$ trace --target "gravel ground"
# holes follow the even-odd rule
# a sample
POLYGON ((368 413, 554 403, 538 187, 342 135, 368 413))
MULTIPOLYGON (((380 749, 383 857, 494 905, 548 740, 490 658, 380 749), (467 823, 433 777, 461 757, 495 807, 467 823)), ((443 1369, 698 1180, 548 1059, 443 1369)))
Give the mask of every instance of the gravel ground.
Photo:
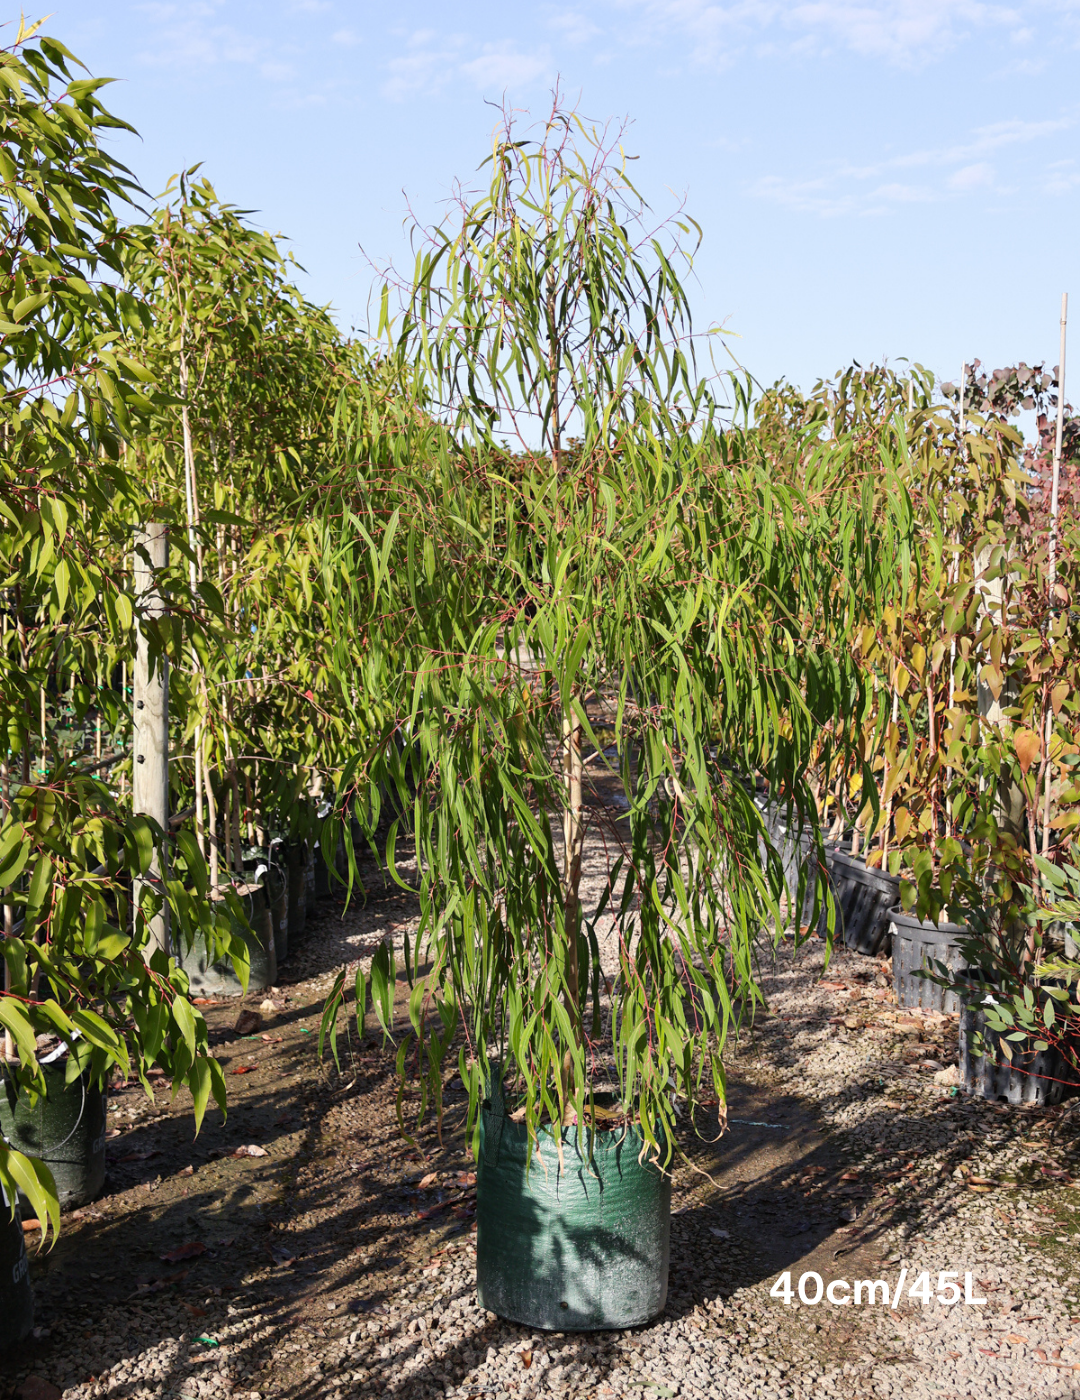
POLYGON ((0 1364, 0 1395, 30 1400, 235 1396, 250 1400, 533 1396, 904 1397, 1073 1396, 1080 1390, 1080 1196, 1070 1173, 1079 1151, 1074 1115, 970 1101, 955 1088, 956 1018, 899 1012, 892 1001, 888 965, 840 952, 825 969, 821 944, 784 949, 763 976, 770 1009, 730 1055, 730 1129, 714 1143, 706 1121, 686 1145, 694 1165, 675 1172, 670 1299, 661 1319, 628 1333, 537 1334, 479 1311, 474 1294, 474 1178, 460 1130, 462 1096, 450 1087, 447 1131, 404 1143, 396 1127, 393 1056, 372 1040, 346 1045, 341 1073, 317 1064, 312 1045, 320 1004, 335 970, 415 925, 411 899, 370 879, 371 897, 363 910, 325 909, 283 970, 276 1015, 247 1037, 234 1031, 238 1004, 205 1008, 218 1051, 231 1074, 229 1123, 215 1113, 194 1143, 188 1107, 162 1089, 151 1107, 130 1087, 112 1097, 110 1174, 104 1199, 68 1218, 58 1246, 32 1261, 39 1325, 36 1338, 0 1364), (829 1282, 883 1279, 894 1302, 812 1306, 797 1299, 799 1277, 813 1270, 829 1282), (966 1274, 983 1305, 940 1306, 906 1294, 925 1271, 935 1292, 941 1269, 966 1274), (786 1272, 796 1293, 790 1305, 769 1292, 786 1272), (252 1145, 265 1156, 234 1155, 252 1145))

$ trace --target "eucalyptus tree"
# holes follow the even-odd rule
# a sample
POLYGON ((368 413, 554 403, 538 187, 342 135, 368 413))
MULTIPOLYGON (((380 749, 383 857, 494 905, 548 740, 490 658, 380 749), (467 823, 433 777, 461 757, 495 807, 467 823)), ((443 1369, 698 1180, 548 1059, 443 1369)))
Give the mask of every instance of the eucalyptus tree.
MULTIPOLYGON (((409 813, 417 850, 422 916, 415 946, 405 945, 412 1028, 398 1055, 438 1100, 441 1062, 462 1022, 461 1078, 469 1085, 472 1122, 494 1076, 515 1083, 532 1135, 542 1122, 590 1121, 595 1083, 613 1075, 623 1107, 652 1145, 668 1153, 678 1103, 724 1100, 723 1049, 728 1031, 758 1000, 754 958, 765 928, 784 929, 782 875, 745 776, 755 772, 813 821, 806 775, 822 727, 860 700, 862 679, 848 646, 852 631, 902 586, 910 516, 886 464, 859 496, 847 491, 848 454, 823 441, 808 457, 800 485, 773 481, 766 459, 743 433, 721 430, 710 390, 697 371, 686 278, 698 229, 685 217, 652 225, 617 142, 555 106, 534 141, 504 124, 492 144, 489 188, 424 237, 410 281, 385 287, 381 331, 444 426, 424 458, 363 474, 335 533, 334 632, 352 643, 355 670, 395 708, 395 720, 352 765, 367 780, 372 824, 386 788, 409 813), (616 815, 600 830, 590 775, 604 772, 619 790, 616 815), (584 846, 591 824, 600 872, 583 898, 584 846)), ((388 1028, 393 962, 383 947, 370 968, 375 1013, 388 1028)), ((401 824, 392 821, 385 856, 393 873, 401 824)), ((328 1003, 323 1029, 334 1027, 345 977, 328 1003)), ((362 1016, 369 987, 357 974, 357 1007, 362 1016)))
MULTIPOLYGON (((136 631, 145 633, 153 658, 180 656, 193 635, 207 636, 207 620, 180 580, 159 577, 173 604, 169 617, 150 618, 134 589, 129 563, 131 525, 162 511, 131 471, 123 446, 153 412, 151 373, 124 345, 134 330, 146 330, 145 313, 121 285, 127 236, 117 222, 116 207, 140 194, 129 173, 107 152, 102 139, 127 125, 111 115, 97 96, 105 80, 72 76, 79 64, 62 44, 21 23, 11 45, 0 52, 0 505, 0 585, 4 599, 0 717, 5 737, 0 828, 0 884, 4 905, 3 1075, 31 1098, 45 1087, 37 1057, 37 1035, 57 1035, 68 1048, 68 1081, 85 1073, 102 1080, 114 1065, 141 1078, 155 1061, 192 1090, 199 1121, 212 1091, 224 1107, 224 1079, 208 1051, 205 1023, 186 996, 187 982, 164 953, 150 953, 149 920, 167 898, 180 931, 200 928, 223 952, 232 941, 192 896, 206 876, 192 851, 178 853, 167 880, 131 903, 132 881, 146 874, 164 836, 105 781, 52 747, 40 721, 50 694, 68 688, 80 720, 92 709, 116 714, 123 701, 112 688, 114 665, 134 654, 136 631)), ((13 1207, 20 1186, 43 1221, 57 1211, 47 1170, 0 1142, 0 1181, 13 1207)))
POLYGON ((245 212, 222 202, 209 182, 192 169, 171 182, 147 224, 132 230, 125 272, 147 321, 132 342, 169 396, 134 446, 142 471, 181 504, 190 528, 190 586, 221 605, 231 627, 231 640, 212 657, 194 653, 186 670, 188 726, 180 741, 193 747, 192 781, 198 841, 211 858, 212 883, 217 884, 219 824, 223 828, 228 866, 239 864, 240 811, 268 805, 296 787, 298 762, 309 776, 320 760, 320 736, 306 723, 304 694, 318 678, 322 639, 310 622, 311 594, 303 589, 309 560, 295 525, 305 491, 324 469, 333 409, 354 357, 326 310, 307 303, 289 279, 289 261, 275 237, 254 227, 245 212))

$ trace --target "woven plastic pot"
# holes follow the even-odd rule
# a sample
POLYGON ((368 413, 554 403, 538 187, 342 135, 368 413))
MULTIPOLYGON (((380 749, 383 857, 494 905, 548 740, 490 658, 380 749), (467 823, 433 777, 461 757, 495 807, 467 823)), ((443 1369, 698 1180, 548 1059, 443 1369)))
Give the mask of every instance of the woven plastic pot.
POLYGON ((963 1004, 956 993, 946 990, 939 985, 916 974, 932 961, 943 963, 953 972, 960 972, 964 965, 957 940, 965 934, 966 926, 944 921, 935 926, 931 921, 919 919, 896 908, 889 912, 895 994, 899 1006, 952 1013, 960 1010, 963 1004))
POLYGON ((563 1165, 560 1169, 554 1132, 546 1129, 527 1169, 528 1146, 526 1128, 485 1104, 481 1118, 481 1146, 477 1177, 477 1287, 480 1306, 505 1319, 538 1329, 576 1331, 626 1328, 648 1322, 663 1310, 668 1291, 671 1180, 648 1162, 638 1162, 642 1142, 635 1129, 598 1132, 579 1144, 577 1128, 562 1129, 563 1165))
MULTIPOLYGON (((890 930, 890 910, 899 904, 899 878, 879 869, 867 869, 864 858, 833 850, 829 860, 829 876, 837 906, 837 920, 846 948, 867 956, 888 956, 891 947, 890 930)), ((823 937, 827 929, 827 911, 823 909, 819 921, 818 932, 823 937)))
POLYGON ((32 1105, 16 1096, 14 1083, 5 1077, 0 1088, 0 1130, 10 1145, 27 1155, 43 1159, 53 1175, 61 1208, 67 1210, 93 1200, 103 1188, 106 1170, 105 1142, 108 1096, 85 1075, 68 1086, 65 1082, 67 1059, 66 1051, 58 1060, 41 1064, 47 1092, 32 1105))
POLYGON ((33 1326, 34 1309, 32 1292, 29 1279, 29 1269, 19 1209, 17 1205, 14 1219, 9 1218, 10 1204, 4 1191, 0 1187, 0 1352, 20 1343, 28 1336, 33 1326))
MULTIPOLYGON (((753 799, 761 814, 768 835, 780 858, 790 908, 796 896, 800 877, 805 868, 807 872, 807 886, 800 914, 800 924, 805 925, 812 915, 814 900, 814 884, 817 873, 813 830, 801 822, 796 809, 770 800, 766 789, 758 788, 753 791, 753 799)), ((764 841, 759 843, 762 860, 766 857, 764 841)))
POLYGON ((986 1025, 985 1006, 987 997, 993 996, 993 990, 984 983, 973 984, 970 996, 960 1015, 959 1039, 961 1083, 966 1091, 990 1100, 1015 1104, 1053 1105, 1061 1101, 1069 1072, 1064 1057, 1053 1045, 1044 1052, 1025 1047, 1023 1043, 1011 1043, 1011 1061, 1001 1049, 1001 1037, 986 1025), (980 1056, 975 1052, 975 1043, 980 1037, 985 1053, 980 1056))
POLYGON ((305 931, 307 910, 310 860, 310 854, 306 841, 291 842, 284 847, 284 860, 288 874, 288 903, 287 916, 289 941, 294 944, 305 931))
MULTIPOLYGON (((262 884, 250 884, 235 887, 243 905, 252 932, 239 928, 235 929, 247 944, 250 957, 249 993, 264 990, 274 984, 277 974, 275 944, 266 887, 262 884)), ((205 940, 197 934, 191 949, 181 949, 178 961, 189 978, 193 995, 210 997, 243 995, 243 988, 229 960, 218 963, 210 963, 205 940)))

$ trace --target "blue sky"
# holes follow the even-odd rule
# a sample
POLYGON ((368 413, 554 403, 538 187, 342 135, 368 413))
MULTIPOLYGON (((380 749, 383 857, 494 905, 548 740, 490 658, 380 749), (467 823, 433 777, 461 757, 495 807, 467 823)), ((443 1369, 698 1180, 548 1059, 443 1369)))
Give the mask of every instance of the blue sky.
MULTIPOLYGON (((721 324, 737 334, 732 350, 763 383, 783 375, 806 386, 850 361, 910 357, 953 379, 963 359, 979 355, 987 367, 1023 360, 1056 362, 1060 293, 1070 289, 1080 333, 1080 0, 1030 0, 998 5, 969 0, 736 0, 593 0, 577 5, 275 0, 58 0, 45 30, 63 39, 95 74, 117 77, 105 100, 142 134, 116 145, 148 190, 158 191, 172 172, 201 160, 223 199, 257 211, 260 225, 289 235, 310 297, 333 303, 344 326, 366 323, 371 260, 410 262, 404 224, 409 207, 425 221, 438 217, 455 179, 474 180, 502 99, 540 114, 557 79, 588 117, 626 119, 636 181, 658 214, 682 200, 704 229, 693 298, 698 325, 721 324)), ((1080 386, 1080 335, 1074 335, 1073 380, 1080 386)))

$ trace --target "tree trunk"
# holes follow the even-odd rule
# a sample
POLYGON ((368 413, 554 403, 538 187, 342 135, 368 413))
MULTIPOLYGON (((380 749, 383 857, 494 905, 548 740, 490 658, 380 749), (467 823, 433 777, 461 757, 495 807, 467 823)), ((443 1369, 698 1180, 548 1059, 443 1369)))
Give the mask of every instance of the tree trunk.
POLYGON ((580 719, 569 708, 563 716, 565 810, 564 815, 564 878, 563 885, 564 921, 567 943, 565 1004, 577 1041, 581 1042, 581 1004, 579 983, 578 942, 580 919, 579 889, 582 867, 583 830, 582 825, 582 733, 580 719))

